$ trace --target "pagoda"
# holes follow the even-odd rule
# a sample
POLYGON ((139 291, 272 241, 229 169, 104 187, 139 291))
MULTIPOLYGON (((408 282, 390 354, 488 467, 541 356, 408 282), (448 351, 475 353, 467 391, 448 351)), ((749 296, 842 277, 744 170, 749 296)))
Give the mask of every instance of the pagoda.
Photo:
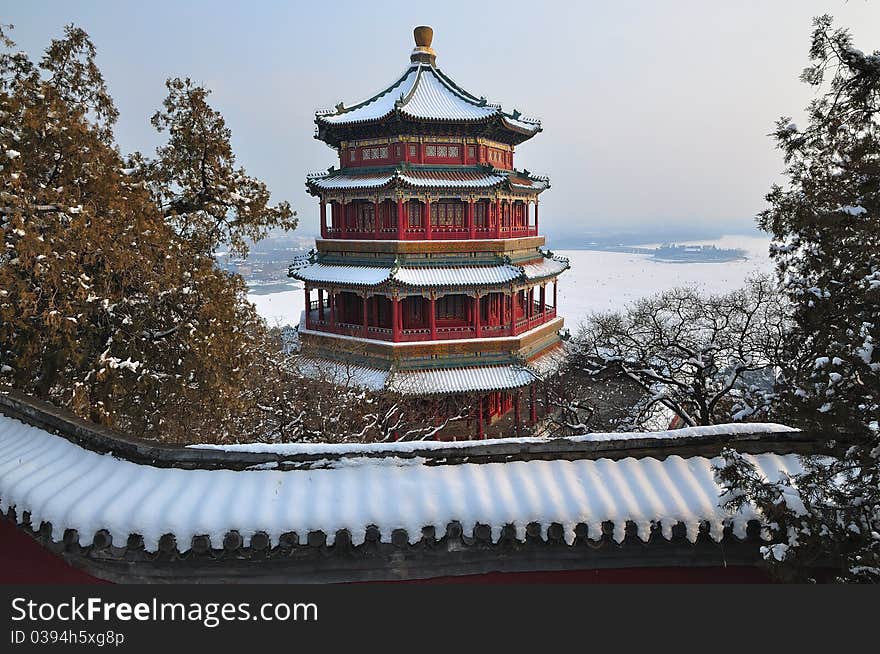
POLYGON ((332 370, 362 385, 437 402, 454 396, 471 407, 466 436, 484 438, 488 427, 510 412, 517 434, 526 421, 533 425, 548 409, 536 395, 536 383, 560 361, 562 318, 557 316, 557 279, 569 262, 542 250, 538 222, 539 195, 549 187, 549 178, 514 168, 514 148, 542 131, 540 121, 512 112, 464 90, 436 66, 431 27, 421 26, 414 29, 415 45, 405 72, 389 86, 359 103, 316 112, 316 137, 338 152, 338 166, 306 177, 307 192, 319 199, 320 235, 313 253, 291 265, 290 275, 305 284, 305 308, 299 329, 303 355, 323 371, 332 370))

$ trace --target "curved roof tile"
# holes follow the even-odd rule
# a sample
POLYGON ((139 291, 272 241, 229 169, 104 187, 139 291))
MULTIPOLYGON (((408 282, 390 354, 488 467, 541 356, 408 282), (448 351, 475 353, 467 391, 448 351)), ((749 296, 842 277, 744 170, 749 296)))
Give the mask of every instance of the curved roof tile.
POLYGON ((392 85, 368 99, 347 108, 343 106, 335 111, 318 111, 315 119, 322 124, 343 126, 380 120, 398 111, 403 115, 415 119, 460 122, 480 122, 499 116, 511 129, 530 134, 537 133, 542 128, 539 121, 505 113, 500 106, 488 103, 483 99, 478 99, 457 85, 447 76, 430 64, 419 62, 414 64, 392 85))

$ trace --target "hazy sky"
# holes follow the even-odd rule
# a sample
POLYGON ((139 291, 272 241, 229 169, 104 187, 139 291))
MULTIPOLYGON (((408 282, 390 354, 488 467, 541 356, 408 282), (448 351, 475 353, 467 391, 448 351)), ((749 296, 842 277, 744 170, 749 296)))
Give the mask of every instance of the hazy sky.
POLYGON ((551 177, 552 188, 542 196, 542 228, 552 233, 680 224, 749 225, 783 164, 768 135, 780 114, 799 116, 812 91, 797 79, 807 62, 812 17, 827 12, 854 32, 856 46, 867 52, 880 48, 880 2, 863 0, 604 2, 543 1, 325 2, 50 2, 31 0, 6 4, 0 21, 15 23, 14 40, 35 57, 68 21, 87 29, 98 49, 98 59, 121 114, 116 134, 123 151, 151 151, 159 141, 148 120, 164 98, 166 76, 189 76, 213 89, 212 102, 227 118, 241 165, 268 182, 275 198, 289 200, 299 212, 304 232, 317 228, 317 202, 304 192, 304 175, 335 163, 332 150, 313 138, 314 109, 358 101, 390 83, 408 64, 414 25, 428 24, 434 27, 438 66, 469 91, 543 119, 544 132, 517 149, 516 165, 551 177))

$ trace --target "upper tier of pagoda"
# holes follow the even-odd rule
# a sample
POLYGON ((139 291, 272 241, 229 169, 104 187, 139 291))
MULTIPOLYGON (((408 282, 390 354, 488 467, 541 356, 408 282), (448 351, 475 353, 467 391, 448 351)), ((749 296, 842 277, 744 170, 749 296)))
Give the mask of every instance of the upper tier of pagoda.
POLYGON ((456 135, 488 139, 513 146, 523 142, 541 131, 540 121, 522 116, 519 111, 505 112, 500 105, 494 104, 463 89, 434 65, 436 55, 431 47, 433 32, 428 26, 415 29, 416 46, 411 55, 410 65, 399 78, 389 86, 365 100, 349 106, 341 102, 332 110, 316 111, 317 138, 336 148, 346 142, 405 134, 429 135, 436 134, 447 136, 456 135))

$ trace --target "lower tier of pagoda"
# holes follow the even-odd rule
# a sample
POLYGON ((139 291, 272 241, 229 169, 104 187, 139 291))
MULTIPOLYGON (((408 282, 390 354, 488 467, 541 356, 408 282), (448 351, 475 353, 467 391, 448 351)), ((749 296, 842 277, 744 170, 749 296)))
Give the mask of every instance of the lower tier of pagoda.
POLYGON ((401 297, 378 294, 369 295, 348 291, 340 292, 306 287, 304 325, 308 330, 395 342, 428 341, 456 339, 516 336, 556 318, 557 285, 554 280, 552 288, 552 302, 546 284, 508 293, 496 292, 473 295, 458 293, 415 295, 401 297))

